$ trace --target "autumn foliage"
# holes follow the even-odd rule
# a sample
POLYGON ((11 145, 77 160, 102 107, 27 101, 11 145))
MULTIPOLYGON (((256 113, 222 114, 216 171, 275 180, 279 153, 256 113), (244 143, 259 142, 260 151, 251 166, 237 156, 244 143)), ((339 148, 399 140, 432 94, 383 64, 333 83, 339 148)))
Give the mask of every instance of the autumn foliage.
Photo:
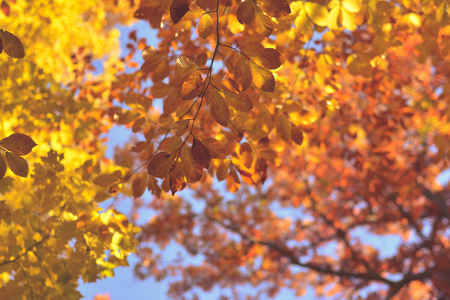
POLYGON ((18 298, 27 293, 28 298, 80 298, 76 280, 93 281, 114 274, 114 268, 127 265, 127 256, 134 251, 141 260, 133 269, 138 278, 170 279, 169 298, 197 297, 197 293, 219 287, 225 298, 275 296, 283 287, 300 296, 313 287, 315 296, 337 299, 443 299, 450 296, 450 246, 448 238, 450 211, 450 185, 440 174, 450 168, 450 54, 450 2, 438 0, 323 0, 300 1, 278 0, 196 0, 89 1, 85 2, 1 1, 5 29, 0 29, 0 57, 1 101, 0 214, 0 266, 3 294, 18 298), (105 158, 105 133, 122 124, 133 133, 128 142, 115 149, 114 159, 105 158), (129 23, 140 19, 139 29, 130 32, 124 53, 119 57, 117 25, 129 23), (163 259, 164 250, 171 244, 201 263, 163 259), (384 237, 396 241, 391 254, 377 241, 384 237), (128 217, 115 208, 120 201, 133 205, 128 217), (142 32, 147 26, 157 32, 157 40, 147 40, 142 32), (149 208, 153 216, 142 224, 138 214, 149 208), (99 58, 103 64, 101 71, 96 69, 99 58), (38 19, 39 11, 47 18, 38 19))

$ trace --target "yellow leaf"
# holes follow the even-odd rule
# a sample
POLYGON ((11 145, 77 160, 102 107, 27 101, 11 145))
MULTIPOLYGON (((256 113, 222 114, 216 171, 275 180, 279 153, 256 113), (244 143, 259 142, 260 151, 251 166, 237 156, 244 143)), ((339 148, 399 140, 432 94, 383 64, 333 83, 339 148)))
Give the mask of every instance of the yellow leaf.
POLYGON ((169 154, 166 152, 160 152, 156 154, 155 154, 149 162, 147 167, 148 171, 148 174, 153 176, 155 177, 162 178, 166 177, 174 162, 176 157, 175 152, 171 154, 169 154))
POLYGON ((286 0, 260 0, 262 1, 258 1, 258 3, 262 10, 268 15, 272 17, 279 18, 284 17, 290 14, 291 12, 289 5, 286 0))
POLYGON ((247 24, 251 22, 254 18, 255 14, 255 7, 252 0, 245 0, 239 4, 238 8, 236 13, 237 19, 241 24, 247 24))
POLYGON ((188 76, 197 69, 197 65, 188 58, 184 56, 182 56, 176 59, 176 69, 175 71, 178 76, 182 77, 186 77, 188 76))
POLYGON ((294 24, 297 29, 298 30, 303 33, 307 33, 312 30, 312 23, 308 17, 304 8, 299 13, 294 22, 294 24))
POLYGON ((182 18, 184 20, 193 20, 198 18, 202 16, 205 12, 202 8, 197 5, 193 3, 192 3, 189 5, 189 9, 186 13, 182 18))
POLYGON ((330 13, 329 11, 328 19, 328 23, 327 23, 330 30, 338 30, 341 23, 341 10, 340 5, 338 5, 331 9, 330 13))
POLYGON ((225 127, 227 127, 230 117, 230 112, 228 107, 226 103, 222 92, 215 89, 212 89, 208 94, 209 97, 207 99, 209 103, 210 107, 210 112, 215 121, 221 125, 225 127))
POLYGON ((242 57, 238 60, 238 61, 235 67, 234 74, 234 78, 237 83, 240 87, 242 91, 246 90, 251 84, 252 80, 252 77, 250 67, 248 62, 246 58, 242 57))
POLYGON ((356 13, 360 11, 361 10, 363 6, 361 1, 359 0, 342 0, 342 6, 348 10, 349 12, 356 13))
POLYGON ((5 138, 0 141, 0 145, 1 147, 21 156, 28 154, 33 150, 31 149, 37 145, 33 140, 33 139, 28 136, 24 134, 19 133, 15 133, 5 138))
POLYGON ((355 16, 352 12, 349 11, 344 7, 341 8, 342 18, 342 25, 348 30, 352 31, 356 30, 357 26, 355 16))
POLYGON ((204 14, 200 19, 199 21, 198 28, 199 35, 204 39, 206 39, 211 33, 213 29, 213 22, 209 14, 204 14))
POLYGON ((250 62, 250 68, 253 80, 253 83, 260 89, 267 92, 274 92, 275 88, 275 79, 273 75, 270 71, 265 68, 264 68, 253 62, 250 62))
POLYGON ((328 12, 327 8, 317 3, 311 2, 306 2, 304 5, 304 9, 306 13, 310 19, 313 23, 319 26, 326 26, 328 23, 328 12))
POLYGON ((10 152, 6 152, 6 157, 8 164, 9 167, 13 173, 19 176, 23 177, 27 177, 29 171, 28 164, 25 159, 15 154, 10 152))
POLYGON ((272 31, 273 31, 274 25, 271 19, 266 15, 265 15, 259 7, 255 7, 255 15, 254 19, 252 23, 254 28, 257 33, 263 36, 267 37, 271 35, 272 31))

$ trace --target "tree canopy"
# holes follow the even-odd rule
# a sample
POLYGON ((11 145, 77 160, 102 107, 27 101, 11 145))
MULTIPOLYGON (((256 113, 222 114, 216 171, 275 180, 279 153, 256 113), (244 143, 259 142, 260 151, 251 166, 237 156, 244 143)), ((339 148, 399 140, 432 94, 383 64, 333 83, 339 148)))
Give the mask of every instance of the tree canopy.
POLYGON ((170 298, 196 298, 199 290, 209 291, 220 286, 224 298, 274 296, 284 287, 301 296, 312 286, 317 297, 359 299, 434 299, 450 297, 449 180, 439 181, 437 177, 450 168, 450 54, 450 2, 439 0, 241 0, 172 0, 32 1, 10 0, 1 2, 0 22, 0 114, 0 234, 3 242, 0 246, 1 299, 80 299, 77 284, 79 277, 88 283, 114 274, 114 268, 128 265, 127 256, 134 251, 141 260, 133 269, 138 278, 170 279, 170 298), (105 156, 107 134, 116 126, 125 126, 134 134, 116 150, 113 159, 105 156), (201 263, 162 259, 162 252, 175 242, 201 263), (118 26, 138 20, 143 25, 129 34, 125 52, 120 54, 118 26), (386 255, 370 237, 396 236, 400 241, 394 254, 386 255), (151 209, 153 216, 142 225, 137 223, 141 209, 151 209), (133 206, 129 215, 119 211, 116 206, 121 200, 133 206), (148 40, 142 32, 149 27, 157 33, 157 40, 148 40), (253 286, 245 291, 238 286, 253 286))

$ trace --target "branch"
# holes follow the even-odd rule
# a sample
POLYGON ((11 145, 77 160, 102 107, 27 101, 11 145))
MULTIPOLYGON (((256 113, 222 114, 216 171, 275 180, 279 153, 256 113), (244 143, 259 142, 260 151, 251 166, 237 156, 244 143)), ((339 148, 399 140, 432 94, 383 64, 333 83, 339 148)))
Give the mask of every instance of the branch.
POLYGON ((420 186, 423 190, 422 194, 427 198, 438 206, 441 212, 442 216, 447 217, 445 218, 450 219, 450 215, 448 206, 445 201, 445 200, 441 198, 441 197, 419 183, 418 182, 419 188, 420 186))
POLYGON ((12 259, 5 261, 4 261, 0 263, 0 267, 1 267, 10 263, 12 263, 18 261, 21 257, 25 256, 28 252, 32 251, 35 247, 37 247, 43 243, 44 241, 53 236, 49 234, 44 237, 38 242, 30 246, 22 253, 18 255, 12 259))

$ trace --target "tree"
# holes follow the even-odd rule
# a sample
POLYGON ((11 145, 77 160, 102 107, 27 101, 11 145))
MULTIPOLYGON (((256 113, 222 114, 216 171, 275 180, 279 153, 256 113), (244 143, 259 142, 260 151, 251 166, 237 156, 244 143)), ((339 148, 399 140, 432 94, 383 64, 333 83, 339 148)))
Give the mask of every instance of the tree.
MULTIPOLYGON (((70 238, 89 245, 90 239, 83 230, 88 230, 98 245, 104 231, 108 233, 89 269, 93 280, 99 275, 111 275, 120 253, 133 251, 135 228, 131 225, 122 228, 120 242, 114 241, 114 232, 126 218, 118 212, 110 210, 100 215, 114 217, 113 225, 107 231, 95 215, 97 204, 110 198, 133 198, 134 214, 145 204, 156 212, 138 235, 140 263, 134 268, 137 277, 182 278, 172 283, 169 292, 172 298, 195 297, 196 287, 208 291, 217 286, 239 293, 237 286, 249 284, 255 287, 254 293, 276 294, 282 286, 302 295, 307 286, 313 286, 317 296, 363 298, 433 299, 450 295, 447 283, 450 279, 448 232, 450 191, 448 182, 441 186, 436 177, 449 168, 450 113, 449 100, 449 3, 437 0, 369 1, 349 0, 311 1, 263 0, 230 1, 146 0, 133 7, 134 2, 104 1, 107 12, 121 11, 121 16, 105 20, 127 19, 130 11, 158 31, 158 46, 154 47, 135 30, 129 35, 128 52, 121 62, 113 59, 105 73, 94 81, 89 79, 90 58, 76 59, 93 49, 104 50, 93 42, 75 57, 79 69, 70 69, 75 76, 68 83, 49 72, 39 89, 48 89, 49 81, 57 87, 46 93, 60 97, 50 99, 65 108, 59 112, 11 112, 11 118, 21 118, 38 131, 34 134, 18 121, 7 129, 8 134, 20 128, 40 144, 58 134, 53 127, 28 118, 42 115, 56 119, 66 133, 59 150, 71 148, 91 154, 94 162, 72 167, 50 186, 64 196, 69 186, 73 195, 82 195, 84 206, 73 205, 68 211, 59 197, 49 196, 60 210, 47 209, 40 216, 45 219, 51 210, 62 233, 50 237, 70 253, 70 238), (113 165, 103 165, 100 135, 115 125, 127 125, 138 138, 117 150, 113 165), (169 242, 177 242, 190 254, 202 258, 201 265, 162 261, 159 254, 169 242), (402 239, 394 255, 386 257, 365 238, 357 238, 362 231, 377 236, 394 235, 402 239), (117 250, 118 245, 123 248, 109 258, 107 266, 100 260, 108 249, 117 250), (81 178, 66 184, 67 175, 81 178), (69 220, 78 225, 67 233, 69 220), (89 228, 81 226, 86 218, 93 224, 89 228), (134 56, 142 51, 143 64, 134 56), (74 132, 65 124, 73 124, 74 132)), ((12 240, 9 246, 19 244, 18 254, 9 259, 6 279, 23 270, 23 276, 13 279, 32 290, 35 284, 29 273, 45 271, 48 266, 36 260, 23 267, 22 259, 34 252, 25 244, 12 240)), ((45 163, 59 167, 60 156, 51 150, 43 164, 34 165, 34 181, 22 180, 37 196, 46 177, 45 163)), ((17 180, 10 180, 7 192, 19 199, 24 189, 17 180)), ((38 238, 32 249, 47 249, 43 240, 38 238)), ((30 214, 27 208, 18 207, 18 217, 30 214)), ((33 235, 36 230, 29 226, 22 236, 33 235)), ((60 289, 68 288, 67 281, 58 281, 60 289)), ((11 91, 24 92, 18 87, 10 86, 11 91)), ((42 200, 28 200, 39 207, 42 200)), ((86 273, 73 274, 72 280, 86 273)), ((67 13, 77 19, 77 12, 67 13)), ((8 29, 21 38, 20 32, 8 29)))

